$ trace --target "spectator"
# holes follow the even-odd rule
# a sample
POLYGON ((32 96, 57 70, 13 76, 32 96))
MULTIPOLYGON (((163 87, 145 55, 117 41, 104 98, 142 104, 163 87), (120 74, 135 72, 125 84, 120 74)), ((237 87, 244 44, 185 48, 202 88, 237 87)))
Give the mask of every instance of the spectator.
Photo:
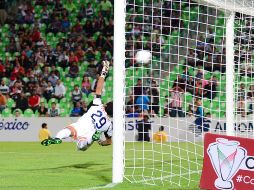
POLYGON ((48 80, 52 85, 54 88, 56 86, 57 82, 59 79, 53 71, 48 78, 48 80))
POLYGON ((82 101, 81 104, 82 108, 81 106, 81 115, 85 114, 88 110, 87 105, 85 101, 82 101))
POLYGON ((22 88, 21 84, 17 81, 16 80, 14 84, 10 89, 10 97, 15 100, 18 98, 19 98, 21 91, 22 93, 22 88))
POLYGON ((178 112, 178 116, 180 117, 184 117, 184 115, 182 109, 183 104, 183 100, 182 96, 184 92, 184 90, 177 85, 170 90, 171 96, 171 111, 170 116, 172 117, 176 117, 178 112))
POLYGON ((48 28, 49 32, 51 32, 55 34, 61 31, 62 27, 62 24, 58 17, 56 16, 49 26, 48 28))
POLYGON ((210 128, 211 119, 211 115, 210 113, 206 113, 205 117, 199 117, 195 120, 195 124, 197 128, 201 130, 201 132, 209 132, 210 128))
POLYGON ((142 95, 137 98, 137 99, 135 103, 137 104, 142 111, 143 113, 148 114, 149 107, 150 101, 149 97, 145 94, 142 95))
POLYGON ((138 106, 133 106, 129 108, 128 109, 128 113, 126 113, 126 117, 129 118, 136 118, 140 117, 141 114, 138 112, 138 106))
POLYGON ((12 76, 16 77, 20 76, 18 77, 22 77, 26 74, 25 73, 24 67, 21 66, 19 62, 18 61, 13 69, 12 74, 11 72, 12 76))
POLYGON ((128 102, 126 104, 126 113, 132 113, 134 109, 135 103, 133 95, 130 95, 128 99, 128 102))
POLYGON ((51 138, 50 132, 47 127, 47 125, 48 124, 44 123, 43 122, 42 127, 39 132, 39 138, 40 142, 41 142, 46 139, 51 138))
POLYGON ((69 55, 69 63, 71 64, 75 62, 75 63, 79 63, 77 62, 79 61, 77 56, 75 55, 73 51, 71 51, 69 55))
POLYGON ((195 102, 195 116, 198 117, 203 117, 204 115, 203 106, 202 108, 202 103, 201 99, 197 98, 195 102))
POLYGON ((185 79, 183 79, 181 75, 178 75, 176 80, 174 82, 173 87, 177 86, 184 90, 186 87, 186 83, 185 79))
POLYGON ((189 117, 193 117, 194 115, 194 107, 193 103, 192 103, 188 105, 187 116, 189 117))
POLYGON ((81 90, 80 90, 78 85, 76 85, 75 84, 74 89, 72 92, 72 103, 73 101, 75 107, 76 103, 81 101, 82 99, 82 94, 81 90))
POLYGON ((63 51, 58 58, 59 66, 63 68, 64 72, 66 68, 69 67, 69 56, 68 56, 66 51, 63 51))
POLYGON ((6 73, 5 64, 3 64, 3 62, 0 58, 0 75, 1 79, 3 77, 5 77, 6 73))
POLYGON ((239 96, 239 98, 237 102, 237 112, 239 115, 240 113, 242 117, 245 117, 246 115, 246 111, 245 104, 246 104, 245 100, 243 96, 239 96))
POLYGON ((41 18, 41 23, 44 23, 48 25, 50 21, 50 17, 49 12, 47 9, 48 7, 45 5, 41 11, 42 19, 41 18))
POLYGON ((4 96, 0 90, 0 113, 2 113, 2 111, 6 108, 7 104, 7 100, 5 96, 5 94, 4 96))
POLYGON ((15 105, 14 110, 16 109, 20 109, 23 113, 28 107, 28 101, 27 96, 23 93, 25 92, 21 92, 19 98, 16 99, 15 103, 16 107, 15 105))
POLYGON ((6 96, 9 94, 9 87, 6 85, 5 80, 2 79, 1 81, 0 90, 1 93, 6 96))
POLYGON ((52 98, 54 90, 53 86, 52 86, 51 82, 48 82, 43 94, 43 95, 46 99, 47 101, 52 98))
POLYGON ((96 41, 96 47, 103 47, 106 41, 103 35, 101 34, 100 34, 96 41))
POLYGON ((38 110, 39 117, 47 117, 48 115, 48 110, 45 106, 45 104, 46 103, 42 102, 41 101, 40 106, 38 110))
POLYGON ((86 60, 91 64, 93 64, 95 59, 95 53, 93 49, 93 47, 89 47, 87 50, 86 55, 86 60))
POLYGON ((51 74, 53 71, 55 75, 59 78, 60 78, 60 73, 54 64, 53 66, 52 64, 51 69, 51 74))
POLYGON ((86 10, 85 8, 86 14, 87 19, 88 18, 92 18, 92 17, 94 13, 94 11, 91 3, 88 3, 87 6, 86 10))
POLYGON ((164 126, 160 126, 159 131, 153 134, 153 140, 157 143, 164 143, 168 141, 168 135, 164 130, 164 126))
POLYGON ((181 76, 181 77, 185 82, 186 84, 189 79, 190 74, 188 70, 188 67, 185 67, 183 72, 181 76))
POLYGON ((202 80, 200 79, 196 79, 195 81, 194 90, 194 94, 195 96, 200 98, 204 96, 203 95, 202 80))
POLYGON ((69 30, 71 25, 70 22, 67 17, 64 17, 62 21, 62 32, 68 32, 69 30))
POLYGON ((163 109, 164 109, 164 117, 169 117, 167 116, 171 115, 172 105, 168 96, 165 96, 165 101, 163 109))
POLYGON ((78 68, 77 63, 73 62, 70 67, 69 69, 69 73, 66 75, 71 78, 75 78, 78 77, 79 73, 79 66, 78 68))
POLYGON ((194 94, 195 81, 194 80, 192 76, 189 76, 189 77, 186 83, 186 92, 188 92, 192 94, 194 94))
POLYGON ((75 53, 79 61, 80 62, 84 61, 85 52, 80 45, 77 47, 77 49, 75 53))
POLYGON ((205 84, 204 91, 204 97, 207 97, 209 99, 214 99, 216 95, 216 84, 212 81, 210 80, 208 84, 206 86, 205 84))
POLYGON ((252 114, 253 112, 254 106, 253 108, 254 104, 253 106, 254 102, 254 85, 250 85, 249 90, 247 94, 247 97, 249 101, 249 109, 248 114, 252 114))
POLYGON ((82 86, 81 91, 82 89, 82 92, 86 94, 87 98, 91 92, 91 84, 88 76, 85 75, 83 78, 81 86, 82 86))
POLYGON ((193 49, 189 49, 189 53, 187 57, 187 65, 194 67, 196 66, 197 56, 197 55, 194 51, 193 49))
POLYGON ((54 102, 51 103, 51 108, 48 109, 48 113, 49 117, 56 117, 60 116, 60 110, 56 107, 56 103, 54 102))
POLYGON ((149 143, 150 139, 149 134, 149 130, 151 130, 151 123, 149 121, 149 117, 148 115, 144 115, 143 118, 143 120, 138 122, 138 141, 148 141, 149 143))
POLYGON ((102 13, 103 16, 108 16, 109 15, 112 8, 112 5, 110 1, 108 0, 102 0, 100 4, 100 6, 102 13))
POLYGON ((75 34, 80 34, 83 30, 82 26, 78 20, 77 22, 72 28, 72 33, 75 34))
POLYGON ((143 88, 142 80, 140 78, 139 80, 138 78, 137 83, 134 87, 134 92, 133 93, 135 101, 136 103, 137 98, 143 94, 144 94, 145 90, 144 86, 143 88))
POLYGON ((91 37, 94 32, 94 30, 91 20, 87 20, 84 26, 83 25, 83 29, 85 33, 85 34, 87 37, 91 37))
POLYGON ((32 42, 38 42, 40 40, 41 36, 39 29, 36 27, 35 28, 34 26, 33 31, 31 36, 32 42))
POLYGON ((21 116, 21 113, 19 109, 16 109, 14 112, 14 117, 17 118, 21 116))
POLYGON ((61 79, 60 81, 58 78, 57 83, 54 89, 53 97, 59 100, 63 98, 66 92, 66 88, 65 87, 61 81, 61 79))
POLYGON ((155 80, 152 80, 152 82, 149 94, 151 96, 150 100, 151 98, 151 114, 159 114, 159 91, 157 83, 155 80))
POLYGON ((70 116, 73 117, 77 117, 82 116, 82 113, 83 111, 81 107, 80 102, 76 102, 74 107, 71 112, 70 116))
POLYGON ((34 86, 34 90, 37 95, 42 96, 43 92, 43 90, 39 83, 37 81, 34 86))
POLYGON ((245 100, 246 96, 245 85, 242 83, 241 82, 239 89, 237 90, 238 100, 241 100, 239 99, 245 100))
POLYGON ((39 96, 34 92, 32 92, 32 94, 28 99, 28 104, 29 108, 31 108, 34 112, 38 110, 40 102, 40 96, 39 96))

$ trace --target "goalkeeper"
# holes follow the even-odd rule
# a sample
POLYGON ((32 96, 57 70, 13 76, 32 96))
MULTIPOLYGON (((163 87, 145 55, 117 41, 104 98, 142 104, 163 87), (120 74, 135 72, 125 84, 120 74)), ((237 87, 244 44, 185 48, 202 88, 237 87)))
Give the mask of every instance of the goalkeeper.
POLYGON ((42 145, 47 146, 54 144, 61 144, 63 139, 71 137, 76 141, 77 147, 78 150, 85 151, 94 141, 98 141, 99 145, 105 146, 110 145, 112 141, 111 140, 113 130, 112 123, 108 117, 101 100, 101 96, 105 78, 108 72, 109 68, 109 61, 102 61, 103 67, 99 78, 97 83, 96 92, 96 96, 94 100, 90 103, 88 111, 75 123, 70 124, 70 125, 58 132, 55 138, 50 138, 45 140, 41 142, 42 145), (100 139, 103 132, 105 136, 105 140, 101 141, 100 139))

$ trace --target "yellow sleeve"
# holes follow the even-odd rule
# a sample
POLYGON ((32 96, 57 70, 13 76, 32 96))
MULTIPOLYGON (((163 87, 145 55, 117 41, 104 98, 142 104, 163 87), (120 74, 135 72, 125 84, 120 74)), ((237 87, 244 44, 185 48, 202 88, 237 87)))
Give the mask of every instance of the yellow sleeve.
POLYGON ((152 140, 156 140, 156 133, 154 133, 152 139, 152 140))
POLYGON ((163 142, 167 142, 168 140, 168 138, 167 133, 163 132, 162 136, 163 142))

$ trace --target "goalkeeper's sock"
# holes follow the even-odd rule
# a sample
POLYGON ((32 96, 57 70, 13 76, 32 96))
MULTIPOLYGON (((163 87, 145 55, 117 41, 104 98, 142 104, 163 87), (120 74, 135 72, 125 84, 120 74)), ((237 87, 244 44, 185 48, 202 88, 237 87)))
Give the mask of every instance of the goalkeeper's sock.
POLYGON ((71 135, 71 131, 69 129, 65 128, 66 129, 63 129, 57 133, 56 138, 60 139, 64 139, 70 137, 71 135))

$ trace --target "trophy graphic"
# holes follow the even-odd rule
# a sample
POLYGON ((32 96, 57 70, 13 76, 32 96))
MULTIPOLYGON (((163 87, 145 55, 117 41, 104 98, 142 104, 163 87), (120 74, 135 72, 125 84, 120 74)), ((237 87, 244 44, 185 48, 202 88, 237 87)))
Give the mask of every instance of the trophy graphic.
POLYGON ((218 177, 215 181, 214 185, 215 185, 216 188, 221 189, 233 189, 234 185, 232 179, 236 173, 237 173, 242 162, 246 156, 247 151, 243 148, 239 146, 241 144, 237 141, 234 141, 222 138, 217 138, 215 143, 211 143, 208 148, 207 152, 209 156, 214 169, 218 177))

